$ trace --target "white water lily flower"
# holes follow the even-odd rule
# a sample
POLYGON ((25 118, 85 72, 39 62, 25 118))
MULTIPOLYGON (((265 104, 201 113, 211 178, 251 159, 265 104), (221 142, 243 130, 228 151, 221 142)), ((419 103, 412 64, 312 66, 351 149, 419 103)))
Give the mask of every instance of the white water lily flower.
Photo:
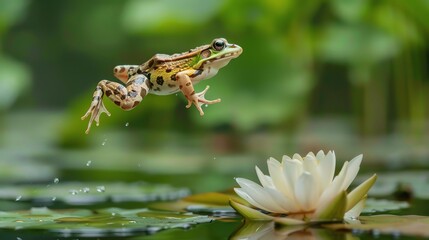
POLYGON ((349 162, 345 162, 340 172, 334 177, 336 161, 334 152, 330 151, 326 154, 320 150, 316 155, 310 151, 304 158, 297 153, 291 158, 283 155, 282 163, 273 158, 267 160, 269 175, 265 175, 256 165, 256 172, 261 185, 245 178, 235 178, 240 187, 234 189, 236 193, 250 204, 253 208, 245 206, 236 202, 231 202, 231 206, 244 216, 256 220, 276 220, 285 224, 299 224, 310 221, 342 220, 345 216, 352 219, 358 217, 363 208, 367 193, 376 180, 376 174, 347 194, 347 189, 355 178, 359 170, 362 159, 362 155, 357 156, 349 162), (280 214, 295 218, 276 218, 272 216, 280 214), (272 213, 268 215, 254 209, 254 208, 272 213))

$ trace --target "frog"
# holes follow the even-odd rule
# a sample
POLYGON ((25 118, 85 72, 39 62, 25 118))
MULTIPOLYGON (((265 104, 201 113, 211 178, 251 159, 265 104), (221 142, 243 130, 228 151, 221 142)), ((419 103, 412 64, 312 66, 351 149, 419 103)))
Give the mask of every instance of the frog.
POLYGON ((200 116, 205 115, 201 105, 207 105, 221 102, 220 98, 212 100, 206 100, 205 95, 209 89, 208 84, 203 91, 196 93, 194 87, 198 83, 203 80, 209 79, 216 75, 220 69, 224 67, 233 59, 238 57, 244 50, 238 45, 229 42, 224 38, 215 38, 211 43, 197 47, 185 52, 170 55, 164 54, 156 54, 147 61, 140 65, 118 65, 113 68, 113 74, 121 83, 105 80, 99 81, 94 91, 89 109, 81 118, 83 120, 90 116, 87 128, 85 133, 88 134, 94 121, 98 127, 100 120, 100 114, 105 113, 109 116, 111 115, 103 103, 103 97, 105 96, 122 109, 126 111, 134 109, 148 94, 161 95, 168 95, 182 92, 188 102, 185 107, 190 108, 193 104, 199 112, 200 116))

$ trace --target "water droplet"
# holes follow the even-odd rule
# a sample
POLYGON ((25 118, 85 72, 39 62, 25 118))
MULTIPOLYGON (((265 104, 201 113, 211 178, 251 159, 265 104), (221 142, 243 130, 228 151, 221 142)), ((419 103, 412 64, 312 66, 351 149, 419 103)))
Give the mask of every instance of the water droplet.
POLYGON ((84 193, 89 193, 90 192, 90 188, 89 187, 85 187, 82 189, 84 193))
POLYGON ((107 140, 107 138, 105 139, 104 140, 101 145, 104 146, 106 144, 107 140))
POLYGON ((175 96, 178 96, 178 93, 176 93, 175 96))
POLYGON ((19 237, 17 237, 16 240, 23 240, 19 237))
POLYGON ((125 127, 128 127, 129 126, 129 122, 128 121, 125 125, 125 127))
POLYGON ((99 192, 102 193, 100 192, 105 192, 105 186, 97 186, 96 188, 98 193, 99 192))
POLYGON ((112 211, 111 215, 114 216, 117 214, 113 212, 112 211))
POLYGON ((205 107, 208 107, 210 105, 206 104, 205 103, 205 107))
POLYGON ((86 166, 90 167, 89 166, 91 165, 92 161, 90 160, 86 163, 86 166))
POLYGON ((16 201, 20 201, 22 198, 22 196, 17 196, 15 200, 16 201))
POLYGON ((52 201, 56 201, 57 198, 56 197, 52 197, 51 201, 52 199, 52 201))
POLYGON ((69 190, 69 193, 72 195, 77 195, 78 193, 78 191, 74 189, 69 190))
POLYGON ((58 179, 60 178, 56 178, 52 181, 56 184, 58 184, 60 180, 58 179))

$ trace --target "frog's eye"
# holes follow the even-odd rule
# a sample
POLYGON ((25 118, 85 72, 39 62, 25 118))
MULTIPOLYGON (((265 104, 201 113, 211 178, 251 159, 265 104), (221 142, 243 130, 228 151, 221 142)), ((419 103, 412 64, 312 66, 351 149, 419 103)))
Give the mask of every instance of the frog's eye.
POLYGON ((220 51, 225 47, 225 41, 218 39, 220 40, 215 40, 212 45, 215 50, 220 51))

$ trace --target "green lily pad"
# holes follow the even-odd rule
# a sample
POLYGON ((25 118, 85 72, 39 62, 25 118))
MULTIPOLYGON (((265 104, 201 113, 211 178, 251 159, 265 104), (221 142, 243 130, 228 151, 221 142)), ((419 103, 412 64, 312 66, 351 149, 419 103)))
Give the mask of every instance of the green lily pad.
POLYGON ((213 216, 220 217, 236 216, 236 211, 230 206, 229 201, 233 200, 243 205, 247 205, 247 203, 230 190, 226 192, 210 192, 191 195, 179 200, 174 202, 156 203, 150 205, 151 208, 164 210, 177 211, 186 211, 196 213, 208 214, 213 216))
POLYGON ((116 202, 143 202, 173 200, 189 195, 189 190, 185 188, 176 188, 166 185, 161 185, 149 184, 141 182, 137 183, 81 183, 77 182, 71 183, 61 183, 55 181, 49 185, 34 185, 6 186, 0 187, 0 199, 19 201, 30 201, 47 203, 51 202, 60 201, 72 205, 85 205, 109 201, 116 202))
POLYGON ((401 201, 397 201, 382 199, 367 199, 365 203, 365 207, 362 212, 363 213, 372 213, 389 211, 402 209, 410 207, 409 203, 401 201))
POLYGON ((37 230, 48 230, 63 235, 89 236, 93 237, 117 234, 124 236, 131 235, 136 232, 144 232, 153 233, 161 230, 173 228, 188 228, 196 224, 209 222, 213 220, 206 216, 183 213, 153 211, 146 209, 136 209, 130 210, 126 209, 112 208, 97 210, 93 211, 84 209, 68 210, 51 210, 47 208, 33 208, 29 211, 7 212, 0 212, 0 228, 20 230, 26 229, 37 230))
MULTIPOLYGON (((384 173, 378 174, 378 180, 371 189, 368 194, 375 197, 388 196, 393 194, 398 191, 401 191, 401 186, 409 187, 410 194, 414 195, 415 197, 425 199, 429 199, 429 193, 428 189, 429 183, 429 171, 404 171, 402 172, 388 173, 384 173)), ((358 179, 365 179, 365 176, 363 176, 358 179)))
POLYGON ((337 230, 353 230, 370 231, 379 233, 384 234, 390 234, 395 236, 404 235, 408 235, 424 237, 429 237, 429 217, 425 216, 410 215, 406 216, 388 215, 376 215, 372 216, 363 216, 359 218, 361 223, 351 224, 333 224, 325 225, 325 227, 337 230))

